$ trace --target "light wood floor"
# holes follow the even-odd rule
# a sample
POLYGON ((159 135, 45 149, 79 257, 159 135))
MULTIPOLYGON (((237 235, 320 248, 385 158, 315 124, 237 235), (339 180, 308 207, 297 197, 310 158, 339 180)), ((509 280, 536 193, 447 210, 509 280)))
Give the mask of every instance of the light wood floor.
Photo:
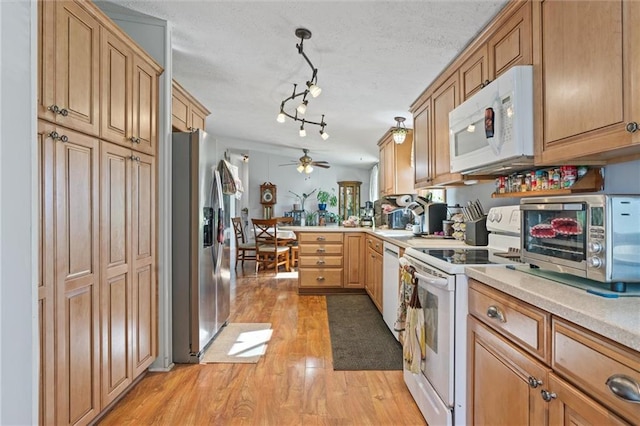
POLYGON ((218 364, 178 365, 168 373, 149 373, 101 420, 100 425, 350 425, 422 425, 426 424, 405 385, 400 371, 333 371, 325 296, 298 296, 296 289, 297 278, 276 278, 273 271, 261 272, 256 277, 253 262, 246 262, 243 271, 238 265, 238 278, 232 281, 232 300, 230 322, 270 322, 274 331, 266 353, 257 364, 218 364))

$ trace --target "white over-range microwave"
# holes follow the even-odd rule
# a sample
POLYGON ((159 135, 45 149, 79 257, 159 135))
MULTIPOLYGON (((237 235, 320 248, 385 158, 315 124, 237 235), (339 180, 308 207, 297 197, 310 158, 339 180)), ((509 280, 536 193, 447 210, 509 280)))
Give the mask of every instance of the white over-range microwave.
POLYGON ((449 113, 450 147, 450 172, 468 174, 507 174, 513 171, 526 169, 533 166, 533 73, 531 65, 513 67, 490 83, 449 113))

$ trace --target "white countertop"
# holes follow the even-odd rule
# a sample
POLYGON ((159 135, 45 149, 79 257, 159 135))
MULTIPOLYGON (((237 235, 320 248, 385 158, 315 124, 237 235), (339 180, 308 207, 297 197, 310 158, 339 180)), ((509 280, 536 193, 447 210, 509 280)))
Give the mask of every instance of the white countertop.
POLYGON ((588 293, 584 290, 504 267, 491 266, 493 267, 468 267, 464 269, 468 276, 496 289, 583 327, 628 347, 640 352, 640 297, 622 297, 614 299, 606 298, 588 293))

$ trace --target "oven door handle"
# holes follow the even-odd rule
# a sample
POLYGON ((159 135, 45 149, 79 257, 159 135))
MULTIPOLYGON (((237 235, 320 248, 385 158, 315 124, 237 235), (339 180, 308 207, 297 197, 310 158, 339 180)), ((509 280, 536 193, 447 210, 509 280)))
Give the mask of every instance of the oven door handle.
POLYGON ((435 276, 430 274, 426 274, 420 273, 416 271, 413 275, 419 279, 419 280, 424 281, 432 285, 442 288, 448 288, 448 280, 445 278, 435 276))

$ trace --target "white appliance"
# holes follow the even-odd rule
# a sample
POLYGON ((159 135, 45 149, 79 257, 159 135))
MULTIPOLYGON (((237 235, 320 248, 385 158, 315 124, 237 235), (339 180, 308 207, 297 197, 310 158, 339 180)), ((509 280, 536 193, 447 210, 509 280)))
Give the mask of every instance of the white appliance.
POLYGON ((520 231, 520 211, 518 205, 492 208, 488 214, 487 227, 490 231, 488 247, 442 248, 407 248, 403 257, 415 270, 414 275, 417 279, 419 296, 425 318, 426 342, 426 357, 421 362, 420 372, 416 374, 405 368, 403 372, 405 383, 429 425, 466 425, 467 320, 468 308, 468 281, 463 269, 468 266, 486 266, 519 263, 520 231))
POLYGON ((383 319, 396 339, 399 340, 399 334, 394 328, 394 324, 397 318, 397 311, 399 296, 399 247, 385 241, 383 247, 383 293, 382 297, 383 303, 383 319))
POLYGON ((490 83, 449 113, 450 147, 450 164, 451 172, 460 172, 464 174, 502 174, 506 172, 524 169, 532 166, 534 153, 533 140, 533 78, 532 65, 522 65, 513 67, 490 83))
POLYGON ((230 271, 229 239, 225 237, 225 217, 226 213, 220 175, 216 167, 217 162, 215 142, 202 131, 189 133, 173 133, 172 142, 172 346, 173 363, 198 363, 206 348, 228 320, 230 312, 230 271))

